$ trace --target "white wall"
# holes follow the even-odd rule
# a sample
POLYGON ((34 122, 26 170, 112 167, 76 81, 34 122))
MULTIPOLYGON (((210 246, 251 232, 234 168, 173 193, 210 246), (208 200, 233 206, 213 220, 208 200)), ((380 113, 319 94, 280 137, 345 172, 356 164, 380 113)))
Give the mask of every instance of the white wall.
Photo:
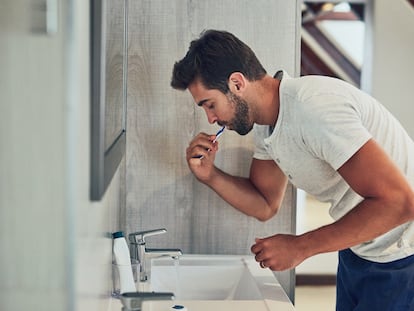
POLYGON ((0 5, 0 226, 0 310, 12 311, 17 310, 107 310, 111 285, 110 278, 112 241, 108 233, 118 229, 120 181, 123 171, 118 172, 101 202, 91 203, 89 199, 89 137, 90 133, 89 78, 89 1, 79 0, 64 1, 58 0, 58 30, 56 34, 48 35, 31 32, 32 12, 34 1, 14 0, 3 0, 0 5))
POLYGON ((372 95, 381 101, 401 122, 405 127, 412 138, 414 138, 414 110, 413 87, 414 61, 414 7, 410 5, 408 1, 404 0, 396 0, 391 2, 388 0, 376 0, 371 2, 373 6, 372 27, 372 59, 367 59, 368 65, 372 67, 372 71, 369 75, 371 85, 367 85, 368 90, 370 90, 372 95))

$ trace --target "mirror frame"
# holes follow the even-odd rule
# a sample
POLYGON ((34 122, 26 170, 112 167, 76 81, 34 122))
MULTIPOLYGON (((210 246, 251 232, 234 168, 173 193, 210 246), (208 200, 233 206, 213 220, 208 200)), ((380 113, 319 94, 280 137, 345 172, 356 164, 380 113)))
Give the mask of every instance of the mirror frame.
POLYGON ((119 165, 125 154, 126 142, 126 130, 127 70, 127 0, 123 0, 124 31, 123 44, 123 75, 122 104, 116 109, 122 109, 122 126, 117 130, 118 135, 106 148, 105 143, 105 130, 111 118, 106 115, 106 58, 106 23, 107 19, 106 8, 106 0, 90 0, 91 18, 90 40, 91 44, 90 48, 91 80, 90 84, 91 88, 91 150, 90 167, 91 171, 90 186, 90 198, 93 202, 101 200, 119 165))

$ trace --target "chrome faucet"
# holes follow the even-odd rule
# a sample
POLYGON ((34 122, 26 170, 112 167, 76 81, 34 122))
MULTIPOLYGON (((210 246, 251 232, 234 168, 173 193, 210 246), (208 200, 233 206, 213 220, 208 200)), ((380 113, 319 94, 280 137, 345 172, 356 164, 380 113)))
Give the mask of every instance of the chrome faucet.
POLYGON ((155 258, 164 256, 168 256, 173 258, 177 258, 182 255, 182 251, 179 249, 152 249, 146 248, 146 243, 145 239, 150 236, 158 235, 168 232, 165 228, 159 229, 137 232, 129 234, 130 250, 131 258, 136 260, 140 262, 140 281, 146 281, 148 278, 147 264, 147 260, 151 258, 155 258))

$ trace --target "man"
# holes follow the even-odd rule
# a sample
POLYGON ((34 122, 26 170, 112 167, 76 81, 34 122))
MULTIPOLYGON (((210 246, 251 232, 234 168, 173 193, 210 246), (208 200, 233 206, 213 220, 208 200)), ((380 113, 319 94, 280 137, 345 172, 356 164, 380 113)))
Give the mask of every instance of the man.
POLYGON ((291 78, 282 70, 273 77, 268 75, 250 48, 233 35, 226 32, 209 30, 192 42, 186 56, 174 65, 171 86, 184 91, 187 87, 196 103, 205 110, 209 122, 219 124, 244 136, 254 128, 256 147, 248 178, 232 176, 213 166, 218 144, 213 142, 215 135, 200 133, 190 142, 186 155, 189 167, 195 176, 238 210, 265 222, 276 214, 280 206, 288 181, 323 201, 331 203, 330 213, 336 222, 298 236, 282 234, 256 240, 251 249, 260 265, 275 270, 292 269, 308 257, 321 253, 339 251, 339 262, 337 280, 337 310, 414 310, 414 175, 414 143, 396 119, 375 99, 344 82, 334 78, 315 76, 291 78))

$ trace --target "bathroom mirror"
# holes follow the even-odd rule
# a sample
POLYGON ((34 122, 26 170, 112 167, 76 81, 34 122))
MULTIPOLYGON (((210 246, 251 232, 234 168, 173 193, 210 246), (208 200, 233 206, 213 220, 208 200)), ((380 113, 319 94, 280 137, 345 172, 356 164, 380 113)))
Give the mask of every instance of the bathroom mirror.
POLYGON ((91 0, 91 173, 90 196, 92 201, 100 200, 105 192, 125 153, 126 135, 126 96, 127 52, 127 0, 91 0))

